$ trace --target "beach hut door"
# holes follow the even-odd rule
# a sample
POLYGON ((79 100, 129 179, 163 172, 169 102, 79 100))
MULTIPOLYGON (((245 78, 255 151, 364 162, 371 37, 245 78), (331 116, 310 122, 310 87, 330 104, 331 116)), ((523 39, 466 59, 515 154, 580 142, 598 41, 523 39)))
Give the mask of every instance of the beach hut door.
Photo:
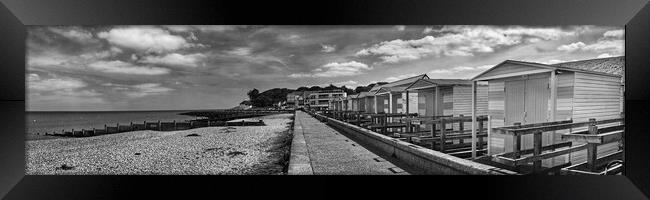
POLYGON ((548 87, 549 81, 548 77, 543 77, 539 78, 530 79, 526 80, 525 100, 524 104, 525 108, 524 124, 547 122, 547 117, 548 101, 550 93, 548 87))
POLYGON ((525 85, 525 80, 514 80, 510 81, 506 81, 505 84, 505 126, 512 125, 515 123, 524 123, 525 111, 524 101, 525 85))

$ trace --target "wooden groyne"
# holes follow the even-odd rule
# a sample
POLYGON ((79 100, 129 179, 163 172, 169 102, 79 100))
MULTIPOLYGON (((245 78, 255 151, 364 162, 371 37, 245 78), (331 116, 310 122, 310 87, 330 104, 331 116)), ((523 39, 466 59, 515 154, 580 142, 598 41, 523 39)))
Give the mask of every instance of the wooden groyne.
POLYGON ((198 118, 210 120, 225 121, 229 121, 235 119, 247 118, 263 116, 275 114, 292 113, 295 111, 293 110, 266 110, 258 109, 252 110, 254 109, 246 110, 236 110, 225 110, 203 111, 194 111, 183 113, 180 115, 194 116, 198 118))
MULTIPOLYGON (((99 135, 120 133, 125 132, 144 130, 163 131, 185 130, 189 129, 205 127, 228 126, 261 126, 265 125, 262 120, 256 121, 245 121, 245 120, 233 122, 231 120, 264 116, 274 114, 291 113, 295 111, 291 110, 265 110, 257 109, 255 110, 225 110, 203 111, 196 111, 181 113, 181 115, 195 116, 198 120, 164 122, 160 121, 143 121, 142 123, 132 122, 128 124, 120 124, 118 123, 114 126, 107 124, 104 125, 103 129, 94 128, 86 129, 76 129, 48 132, 46 132, 42 135, 69 137, 87 137, 99 135)), ((41 133, 37 133, 39 136, 41 133)))
POLYGON ((121 124, 117 123, 115 126, 105 125, 103 129, 91 128, 93 129, 72 129, 68 131, 64 130, 60 132, 53 132, 51 133, 47 132, 43 135, 70 137, 87 137, 100 135, 111 134, 143 130, 164 131, 169 131, 184 130, 196 128, 207 127, 230 126, 265 126, 263 120, 255 121, 230 121, 232 122, 224 121, 196 120, 186 121, 179 122, 175 121, 169 122, 161 122, 163 121, 151 122, 143 121, 143 123, 137 123, 121 124))

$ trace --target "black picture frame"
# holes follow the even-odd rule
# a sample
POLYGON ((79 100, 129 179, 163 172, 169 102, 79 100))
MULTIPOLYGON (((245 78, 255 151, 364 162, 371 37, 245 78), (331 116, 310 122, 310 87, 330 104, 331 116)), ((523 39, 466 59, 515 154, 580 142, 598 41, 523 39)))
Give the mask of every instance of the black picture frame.
POLYGON ((445 194, 461 197, 471 194, 486 195, 499 198, 534 199, 646 199, 650 192, 650 129, 647 124, 650 111, 650 92, 646 78, 650 71, 650 8, 647 0, 530 0, 526 1, 514 0, 489 1, 479 0, 447 0, 443 1, 403 0, 271 1, 182 1, 160 0, 124 1, 104 0, 0 0, 0 117, 3 123, 0 133, 0 196, 9 199, 54 199, 127 198, 160 196, 169 197, 168 193, 184 195, 208 194, 210 198, 218 198, 228 194, 247 196, 251 194, 279 198, 294 196, 305 198, 329 196, 339 198, 345 190, 364 195, 410 197, 414 195, 432 198, 445 194), (190 176, 45 176, 25 175, 24 139, 25 123, 25 26, 36 25, 118 25, 122 24, 136 25, 167 24, 270 24, 315 25, 349 24, 354 25, 409 25, 442 24, 511 25, 594 25, 625 26, 625 77, 626 81, 625 96, 626 127, 625 150, 625 176, 509 176, 505 177, 467 176, 423 176, 401 177, 369 176, 190 176), (299 195, 301 191, 308 194, 299 195))

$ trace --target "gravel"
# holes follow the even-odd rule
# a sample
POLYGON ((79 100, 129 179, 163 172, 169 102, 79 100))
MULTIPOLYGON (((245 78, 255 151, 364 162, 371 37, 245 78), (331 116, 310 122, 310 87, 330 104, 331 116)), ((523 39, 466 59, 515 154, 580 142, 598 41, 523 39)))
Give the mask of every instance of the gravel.
POLYGON ((47 140, 26 141, 26 175, 72 174, 85 175, 200 175, 223 174, 258 174, 262 171, 267 174, 282 174, 281 160, 284 155, 279 155, 273 150, 278 148, 279 141, 287 136, 292 114, 279 114, 250 119, 257 120, 262 119, 267 126, 227 127, 209 127, 178 131, 163 132, 153 131, 139 131, 83 138, 66 138, 47 140))

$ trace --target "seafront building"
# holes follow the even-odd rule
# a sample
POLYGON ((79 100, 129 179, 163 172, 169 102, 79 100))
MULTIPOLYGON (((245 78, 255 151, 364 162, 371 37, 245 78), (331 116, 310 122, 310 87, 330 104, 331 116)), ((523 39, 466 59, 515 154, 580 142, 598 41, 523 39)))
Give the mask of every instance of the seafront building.
POLYGON ((312 93, 308 94, 307 98, 308 104, 305 106, 309 108, 309 109, 316 110, 328 110, 330 107, 332 102, 336 99, 342 97, 347 97, 347 93, 346 93, 342 90, 319 90, 321 91, 316 91, 312 93))

